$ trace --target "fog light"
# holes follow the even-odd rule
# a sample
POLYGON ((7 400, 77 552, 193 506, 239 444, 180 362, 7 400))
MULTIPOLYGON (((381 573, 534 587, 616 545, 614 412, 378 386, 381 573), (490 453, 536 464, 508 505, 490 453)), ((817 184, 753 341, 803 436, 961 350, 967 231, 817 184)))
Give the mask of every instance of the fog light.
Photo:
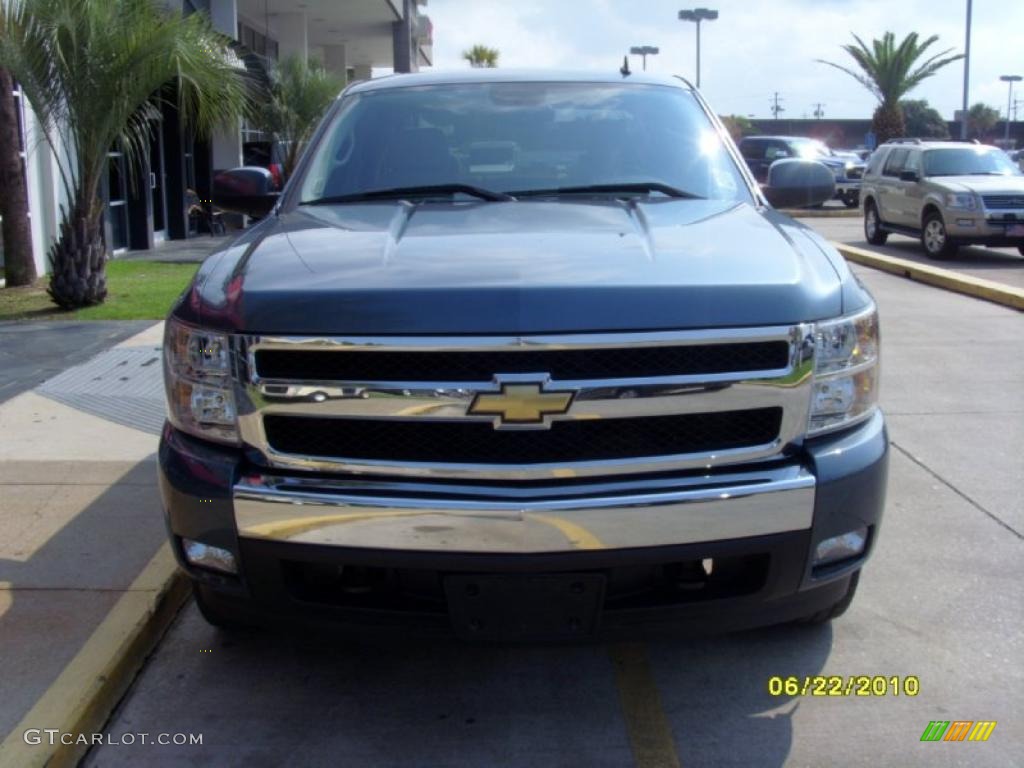
POLYGON ((816 549, 813 564, 817 566, 838 561, 857 556, 864 551, 868 532, 866 526, 859 529, 820 541, 816 549))
POLYGON ((209 545, 190 539, 182 539, 182 544, 185 557, 190 564, 226 573, 237 574, 237 565, 233 553, 225 549, 209 545))

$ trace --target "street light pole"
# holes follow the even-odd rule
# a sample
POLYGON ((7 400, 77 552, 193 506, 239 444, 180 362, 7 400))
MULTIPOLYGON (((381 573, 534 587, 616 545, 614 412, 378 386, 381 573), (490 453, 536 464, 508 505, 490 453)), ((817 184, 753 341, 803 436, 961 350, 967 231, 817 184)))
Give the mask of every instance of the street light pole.
POLYGON ((679 10, 677 19, 682 20, 695 22, 696 26, 696 86, 700 89, 701 81, 701 52, 700 32, 701 22, 705 20, 710 21, 717 19, 719 14, 717 10, 705 8, 698 8, 690 10, 679 10))
POLYGON ((966 9, 966 22, 964 68, 960 136, 961 140, 966 141, 968 130, 969 73, 972 7, 972 0, 967 0, 966 9))
POLYGON ((659 53, 659 48, 654 46, 648 46, 632 46, 629 52, 634 55, 640 55, 642 58, 643 65, 643 70, 646 71, 646 57, 649 55, 655 55, 659 53))
POLYGON ((1000 80, 1008 83, 1008 103, 1006 115, 1006 121, 1004 138, 1008 143, 1010 132, 1010 120, 1011 110, 1013 103, 1013 83, 1018 82, 1022 80, 1022 76, 1018 75, 1001 75, 1000 80))

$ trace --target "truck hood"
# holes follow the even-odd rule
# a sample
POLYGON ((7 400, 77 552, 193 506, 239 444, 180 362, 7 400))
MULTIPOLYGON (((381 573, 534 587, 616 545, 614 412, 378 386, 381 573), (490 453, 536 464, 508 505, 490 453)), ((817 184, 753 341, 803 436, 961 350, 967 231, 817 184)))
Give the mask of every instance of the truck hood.
POLYGON ((926 178, 928 182, 948 189, 953 192, 975 192, 981 194, 1008 194, 1017 195, 1024 194, 1024 176, 996 175, 966 175, 964 176, 931 176, 926 178))
POLYGON ((293 212, 268 218, 227 249, 208 258, 174 312, 182 318, 224 330, 286 334, 512 334, 674 329, 783 324, 835 316, 842 312, 843 285, 849 274, 828 245, 786 216, 747 204, 723 201, 658 199, 641 202, 586 200, 444 203, 383 202, 300 208, 293 212))

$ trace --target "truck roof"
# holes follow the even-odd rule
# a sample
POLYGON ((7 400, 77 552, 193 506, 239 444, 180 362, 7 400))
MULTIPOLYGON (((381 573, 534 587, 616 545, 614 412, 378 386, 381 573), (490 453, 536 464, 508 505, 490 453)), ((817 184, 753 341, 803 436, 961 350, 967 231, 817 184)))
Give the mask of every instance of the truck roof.
POLYGON ((449 70, 389 75, 353 84, 344 92, 355 93, 386 89, 432 85, 474 83, 543 82, 577 82, 649 85, 658 85, 693 90, 693 86, 682 77, 644 73, 638 70, 625 76, 617 70, 592 70, 588 71, 570 70, 479 68, 468 68, 464 70, 449 70))

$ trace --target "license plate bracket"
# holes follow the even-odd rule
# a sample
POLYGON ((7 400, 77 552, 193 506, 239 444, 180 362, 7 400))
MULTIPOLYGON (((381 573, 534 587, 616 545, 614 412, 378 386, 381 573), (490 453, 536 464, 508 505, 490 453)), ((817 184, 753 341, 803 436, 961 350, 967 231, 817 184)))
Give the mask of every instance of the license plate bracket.
POLYGON ((602 574, 586 573, 560 573, 552 574, 452 574, 443 578, 453 630, 466 639, 516 641, 581 639, 593 636, 597 631, 607 578, 602 574))

